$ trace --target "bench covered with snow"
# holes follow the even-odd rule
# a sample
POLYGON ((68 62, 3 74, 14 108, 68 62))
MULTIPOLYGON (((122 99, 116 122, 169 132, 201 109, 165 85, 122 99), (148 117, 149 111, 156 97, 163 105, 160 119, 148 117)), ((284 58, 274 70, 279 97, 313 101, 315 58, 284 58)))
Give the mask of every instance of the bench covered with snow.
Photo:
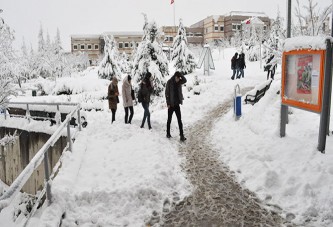
POLYGON ((245 100, 244 100, 246 104, 249 103, 250 103, 253 105, 261 99, 265 94, 268 89, 269 89, 272 82, 271 78, 263 83, 258 85, 253 89, 245 94, 245 100))

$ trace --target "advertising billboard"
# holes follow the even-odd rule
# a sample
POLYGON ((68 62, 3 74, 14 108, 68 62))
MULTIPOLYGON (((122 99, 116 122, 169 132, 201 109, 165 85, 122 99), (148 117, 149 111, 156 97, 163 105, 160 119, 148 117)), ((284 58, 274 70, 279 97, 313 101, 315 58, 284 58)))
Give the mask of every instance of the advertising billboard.
POLYGON ((322 102, 322 93, 324 73, 324 64, 325 50, 295 50, 288 52, 284 52, 282 62, 282 89, 281 96, 283 104, 319 113, 321 112, 322 102))

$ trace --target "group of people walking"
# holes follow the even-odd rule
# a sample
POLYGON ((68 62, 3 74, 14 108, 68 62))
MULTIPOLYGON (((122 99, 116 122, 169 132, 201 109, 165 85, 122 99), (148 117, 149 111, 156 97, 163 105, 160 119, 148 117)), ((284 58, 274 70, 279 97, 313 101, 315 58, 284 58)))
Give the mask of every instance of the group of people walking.
MULTIPOLYGON (((167 126, 167 130, 166 137, 171 139, 170 127, 173 113, 175 112, 178 121, 180 140, 185 141, 186 139, 184 135, 181 114, 180 106, 183 102, 182 85, 187 82, 186 78, 178 71, 168 80, 165 91, 166 102, 168 110, 167 126)), ((152 128, 150 118, 150 112, 149 107, 151 99, 151 95, 154 90, 153 78, 151 73, 147 72, 139 85, 138 97, 138 101, 142 104, 144 111, 143 117, 140 128, 144 128, 146 120, 150 131, 152 128)), ((123 104, 125 112, 125 124, 131 124, 132 119, 134 114, 134 107, 133 109, 135 98, 134 91, 131 83, 132 79, 130 75, 127 75, 123 80, 122 88, 122 92, 123 104)), ((114 76, 108 88, 108 95, 109 109, 111 109, 112 115, 111 124, 115 121, 116 112, 119 101, 118 79, 114 76)))
POLYGON ((238 54, 237 51, 233 57, 232 56, 231 63, 231 69, 233 70, 233 74, 231 78, 233 81, 236 77, 236 79, 244 78, 244 69, 246 68, 245 59, 245 55, 244 53, 238 54))

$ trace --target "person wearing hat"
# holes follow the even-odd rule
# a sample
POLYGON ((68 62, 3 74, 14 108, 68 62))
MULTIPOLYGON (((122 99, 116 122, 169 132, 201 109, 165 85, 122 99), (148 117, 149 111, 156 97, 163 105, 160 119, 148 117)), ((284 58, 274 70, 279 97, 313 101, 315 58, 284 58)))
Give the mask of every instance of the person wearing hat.
POLYGON ((115 120, 115 118, 117 107, 118 102, 119 104, 119 99, 118 80, 115 75, 114 77, 113 75, 112 80, 108 88, 108 95, 109 109, 111 109, 112 114, 112 118, 111 122, 112 124, 115 120))
POLYGON ((131 80, 132 80, 130 75, 127 75, 123 80, 122 88, 122 92, 123 104, 125 111, 125 124, 131 124, 132 119, 134 114, 133 104, 132 89, 131 80), (128 116, 128 109, 130 112, 130 116, 128 116))
POLYGON ((167 82, 165 93, 166 101, 168 109, 167 130, 166 138, 171 138, 170 130, 170 126, 172 119, 173 112, 175 112, 177 117, 180 135, 180 139, 181 141, 185 141, 186 139, 183 132, 183 126, 181 118, 181 115, 180 104, 183 104, 183 101, 182 84, 186 84, 187 80, 179 71, 176 71, 175 73, 167 82))

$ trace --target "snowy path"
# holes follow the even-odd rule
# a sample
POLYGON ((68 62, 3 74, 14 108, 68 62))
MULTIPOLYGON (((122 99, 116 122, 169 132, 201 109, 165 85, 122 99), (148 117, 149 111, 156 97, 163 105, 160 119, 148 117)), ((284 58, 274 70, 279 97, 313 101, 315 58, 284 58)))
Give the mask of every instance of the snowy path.
POLYGON ((214 109, 211 113, 188 130, 188 140, 186 145, 180 145, 180 153, 187 158, 183 167, 187 173, 188 177, 194 188, 194 193, 181 201, 176 197, 171 201, 165 201, 162 218, 152 216, 151 221, 152 225, 158 221, 162 226, 279 226, 285 222, 279 215, 279 209, 276 207, 264 207, 255 195, 248 190, 243 188, 235 181, 232 173, 222 164, 218 160, 218 153, 211 148, 210 141, 208 137, 216 119, 218 119, 232 108, 232 101, 228 100, 223 104, 214 109))
POLYGON ((67 154, 61 170, 52 185, 52 190, 54 197, 54 201, 41 216, 42 222, 45 226, 51 226, 62 218, 60 226, 64 227, 81 226, 141 226, 144 221, 149 218, 153 211, 161 209, 164 199, 169 197, 173 192, 178 194, 183 198, 190 191, 190 186, 185 180, 185 175, 181 170, 176 143, 171 143, 163 136, 165 127, 156 122, 152 122, 153 130, 139 128, 139 118, 143 117, 139 113, 130 125, 125 125, 122 120, 123 115, 119 112, 115 124, 110 124, 110 113, 102 111, 89 114, 89 125, 78 137, 74 144, 74 152, 67 154))

